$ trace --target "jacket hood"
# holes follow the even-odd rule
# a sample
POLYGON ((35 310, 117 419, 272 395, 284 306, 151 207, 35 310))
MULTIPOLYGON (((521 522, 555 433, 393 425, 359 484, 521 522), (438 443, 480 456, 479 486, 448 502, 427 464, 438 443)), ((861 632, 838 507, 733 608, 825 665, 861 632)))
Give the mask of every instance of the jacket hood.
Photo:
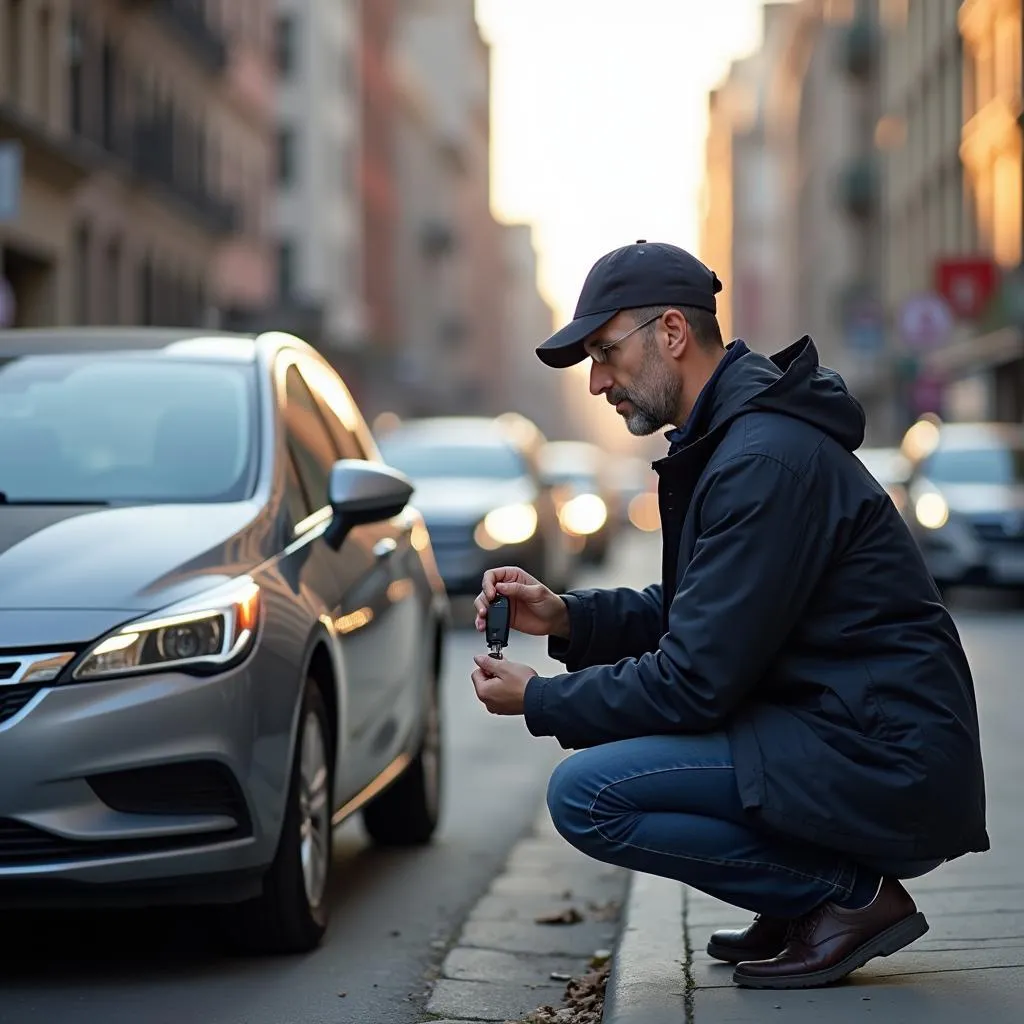
POLYGON ((810 336, 804 336, 797 342, 771 357, 749 351, 729 365, 718 382, 710 405, 708 421, 701 433, 715 429, 747 412, 755 410, 775 412, 808 422, 833 438, 848 451, 854 452, 863 442, 866 422, 863 408, 851 394, 838 373, 820 365, 816 348, 810 336))

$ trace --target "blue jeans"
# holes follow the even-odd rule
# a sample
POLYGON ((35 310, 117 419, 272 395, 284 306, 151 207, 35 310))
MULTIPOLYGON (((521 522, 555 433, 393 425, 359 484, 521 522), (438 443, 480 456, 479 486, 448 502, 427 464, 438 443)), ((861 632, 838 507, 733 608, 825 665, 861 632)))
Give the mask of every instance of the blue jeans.
POLYGON ((795 918, 828 901, 849 899, 859 872, 903 878, 916 877, 936 868, 942 861, 859 864, 837 852, 795 841, 758 829, 741 804, 728 740, 724 733, 646 737, 609 743, 573 753, 556 767, 548 787, 547 803, 556 829, 574 847, 600 861, 677 880, 736 906, 772 917, 795 918))

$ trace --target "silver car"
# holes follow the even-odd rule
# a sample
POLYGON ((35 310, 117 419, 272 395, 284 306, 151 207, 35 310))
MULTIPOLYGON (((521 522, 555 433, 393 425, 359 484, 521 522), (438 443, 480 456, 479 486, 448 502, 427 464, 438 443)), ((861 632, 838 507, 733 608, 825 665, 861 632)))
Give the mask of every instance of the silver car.
POLYGON ((327 925, 332 827, 359 809, 371 838, 386 845, 427 843, 438 822, 441 768, 438 681, 448 606, 424 522, 408 505, 413 489, 406 477, 385 466, 344 383, 316 351, 291 335, 204 335, 166 330, 0 331, 0 901, 6 905, 138 902, 222 903, 233 932, 250 946, 277 951, 305 951, 317 945, 327 925))
POLYGON ((1024 591, 1024 425, 988 423, 937 423, 924 419, 909 430, 902 449, 911 461, 905 516, 936 582, 942 588, 958 585, 972 585, 1024 591))

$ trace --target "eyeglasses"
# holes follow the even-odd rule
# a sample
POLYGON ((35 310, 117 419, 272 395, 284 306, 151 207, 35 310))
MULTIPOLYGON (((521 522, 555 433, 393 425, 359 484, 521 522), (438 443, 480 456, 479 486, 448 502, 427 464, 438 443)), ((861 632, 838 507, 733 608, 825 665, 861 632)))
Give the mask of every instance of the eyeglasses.
POLYGON ((587 351, 594 363, 601 365, 606 364, 608 360, 606 353, 611 349, 620 344, 639 331, 660 319, 665 313, 659 313, 633 328, 618 338, 608 342, 598 344, 587 351))

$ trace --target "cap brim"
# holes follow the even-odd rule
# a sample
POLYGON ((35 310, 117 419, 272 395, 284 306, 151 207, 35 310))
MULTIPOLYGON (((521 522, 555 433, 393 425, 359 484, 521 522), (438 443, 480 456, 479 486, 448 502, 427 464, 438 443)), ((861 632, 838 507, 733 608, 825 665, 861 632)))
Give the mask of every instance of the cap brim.
POLYGON ((548 366, 554 368, 567 368, 580 362, 586 358, 584 342, 591 333, 603 326, 616 316, 617 310, 588 314, 576 319, 550 337, 536 349, 538 357, 548 366))

